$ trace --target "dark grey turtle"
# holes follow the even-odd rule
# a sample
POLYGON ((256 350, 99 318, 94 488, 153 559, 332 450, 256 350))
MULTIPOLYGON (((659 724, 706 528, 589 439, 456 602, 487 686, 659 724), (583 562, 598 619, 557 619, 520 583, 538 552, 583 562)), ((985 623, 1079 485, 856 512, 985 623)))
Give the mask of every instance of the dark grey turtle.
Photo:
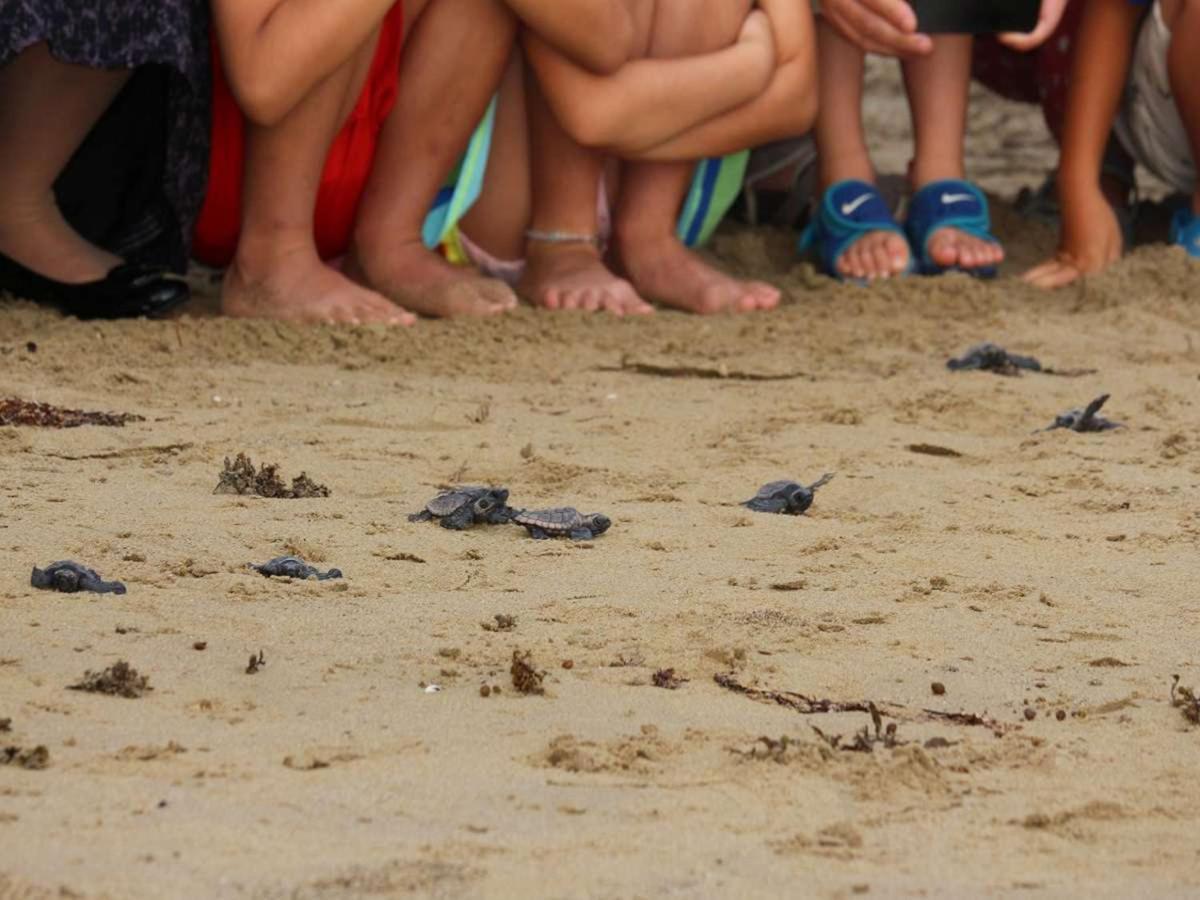
POLYGON ((30 582, 32 587, 66 593, 85 592, 123 594, 127 592, 126 586, 119 581, 108 582, 103 580, 96 571, 73 561, 59 561, 51 564, 44 569, 33 568, 30 582))
POLYGON ((510 492, 504 488, 477 486, 460 486, 442 492, 428 502, 423 510, 409 516, 409 522, 439 520, 442 527, 454 530, 464 530, 476 524, 502 524, 511 520, 514 511, 506 505, 510 492))
POLYGON ((1123 427, 1122 425, 1097 415, 1109 398, 1110 394, 1104 394, 1092 401, 1086 408, 1070 410, 1056 417, 1054 423, 1041 431, 1064 429, 1080 432, 1094 432, 1105 431, 1123 427))
POLYGON ((542 540, 557 537, 568 537, 573 540, 590 540, 608 530, 612 523, 608 517, 598 513, 586 515, 579 513, 576 509, 567 507, 541 510, 526 510, 515 512, 512 518, 512 523, 525 527, 532 538, 542 540))
POLYGON ((990 371, 1006 375, 1017 375, 1022 370, 1042 372, 1042 365, 1036 358, 1012 354, 1000 346, 990 342, 985 342, 970 348, 963 356, 950 359, 947 363, 947 368, 953 371, 962 371, 973 370, 990 371))
POLYGON ((266 577, 285 577, 302 580, 314 578, 321 580, 339 579, 343 577, 341 570, 335 568, 323 573, 300 558, 293 556, 285 556, 272 559, 262 565, 252 564, 248 566, 266 577))
POLYGON ((816 482, 807 486, 794 481, 785 480, 768 483, 759 490, 755 497, 741 504, 751 510, 767 513, 799 516, 806 512, 813 504, 815 491, 833 479, 834 474, 825 474, 816 482))

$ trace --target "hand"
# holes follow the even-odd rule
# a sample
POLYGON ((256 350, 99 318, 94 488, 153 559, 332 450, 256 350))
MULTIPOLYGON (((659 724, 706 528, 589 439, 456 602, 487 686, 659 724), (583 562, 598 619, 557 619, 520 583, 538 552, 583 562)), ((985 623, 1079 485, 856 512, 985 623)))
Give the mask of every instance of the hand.
POLYGON ((1086 275, 1098 273, 1121 258, 1123 248, 1122 233, 1116 215, 1098 186, 1076 199, 1064 198, 1063 234, 1056 256, 1024 273, 1022 279, 1033 286, 1045 289, 1053 289, 1066 286, 1086 275))
POLYGON ((933 51, 932 39, 927 35, 917 33, 916 14, 906 0, 822 0, 822 16, 847 39, 865 51, 906 58, 925 56, 933 51))
POLYGON ((754 9, 749 14, 744 22, 738 38, 738 43, 758 48, 767 58, 767 73, 773 73, 776 65, 776 50, 774 34, 770 19, 762 10, 754 9))
POLYGON ((1054 33, 1062 19, 1068 0, 1042 0, 1038 21, 1034 31, 1027 33, 1007 33, 999 35, 999 41, 1011 48, 1023 52, 1031 50, 1041 45, 1054 33))

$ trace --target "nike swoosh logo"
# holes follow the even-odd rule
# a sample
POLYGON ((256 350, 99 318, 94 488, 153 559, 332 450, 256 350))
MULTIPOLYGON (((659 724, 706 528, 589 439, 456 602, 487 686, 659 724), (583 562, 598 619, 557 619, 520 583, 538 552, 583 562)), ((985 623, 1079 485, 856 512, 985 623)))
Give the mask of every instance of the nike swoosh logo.
POLYGON ((974 195, 966 193, 956 194, 942 193, 940 200, 943 205, 949 205, 964 202, 975 200, 974 195))
POLYGON ((864 194, 852 201, 841 206, 841 213, 846 216, 849 216, 871 199, 872 194, 864 194))

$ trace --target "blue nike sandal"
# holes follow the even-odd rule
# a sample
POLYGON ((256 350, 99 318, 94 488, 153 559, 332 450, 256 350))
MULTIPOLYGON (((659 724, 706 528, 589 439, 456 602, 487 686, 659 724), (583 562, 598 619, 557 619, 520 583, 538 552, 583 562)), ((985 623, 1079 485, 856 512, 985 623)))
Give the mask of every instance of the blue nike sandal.
MULTIPOLYGON (((867 233, 879 231, 889 231, 904 236, 904 231, 895 220, 884 198, 876 186, 860 180, 845 180, 832 185, 824 193, 814 217, 801 236, 798 250, 804 252, 816 247, 824 273, 840 280, 847 280, 837 269, 836 263, 851 245, 867 233)), ((904 274, 912 270, 912 255, 910 250, 908 268, 904 274)))
POLYGON ((952 228, 992 243, 1000 243, 990 232, 991 223, 987 200, 979 188, 967 181, 948 179, 930 183, 915 193, 910 200, 905 229, 913 252, 917 259, 917 267, 920 274, 935 275, 951 270, 960 271, 978 278, 993 278, 997 271, 995 266, 966 269, 959 267, 941 267, 930 257, 928 245, 934 233, 943 228, 952 228))
POLYGON ((1200 215, 1195 214, 1189 208, 1184 208, 1177 211, 1173 217, 1170 228, 1170 243, 1181 247, 1193 258, 1200 259, 1200 215))

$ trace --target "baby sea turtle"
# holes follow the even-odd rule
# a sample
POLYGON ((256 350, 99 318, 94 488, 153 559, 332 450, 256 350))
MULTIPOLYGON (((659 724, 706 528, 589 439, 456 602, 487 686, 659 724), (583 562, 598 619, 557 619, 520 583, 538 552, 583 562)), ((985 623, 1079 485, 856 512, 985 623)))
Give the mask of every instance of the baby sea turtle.
POLYGON ((71 561, 57 561, 43 569, 33 568, 30 582, 32 587, 66 593, 86 592, 124 594, 128 591, 122 582, 105 582, 95 570, 71 561))
POLYGON ((1036 358, 1012 354, 1000 346, 990 342, 985 342, 970 348, 963 356, 950 359, 947 363, 947 368, 953 371, 977 370, 994 372, 1005 375, 1017 375, 1022 370, 1042 372, 1042 365, 1036 358))
POLYGON ((460 486, 442 492, 428 502, 423 510, 409 516, 409 521, 427 521, 438 519, 442 527, 454 530, 465 530, 475 524, 502 524, 511 520, 514 511, 506 505, 509 495, 508 489, 482 486, 460 486))
POLYGON ((573 540, 590 540, 608 530, 613 522, 607 517, 598 513, 586 515, 579 513, 576 509, 567 507, 541 510, 527 510, 515 512, 511 522, 526 528, 532 538, 542 540, 557 537, 568 537, 573 540))
POLYGON ((1059 429, 1066 429, 1078 432, 1094 432, 1111 430, 1122 427, 1122 425, 1097 415, 1109 398, 1110 394, 1104 394, 1092 401, 1087 407, 1082 409, 1076 408, 1057 416, 1053 424, 1041 431, 1047 431, 1059 429))
POLYGON ((300 558, 293 556, 285 556, 275 558, 261 565, 253 564, 248 566, 266 577, 285 577, 302 580, 314 578, 321 580, 339 579, 343 577, 343 573, 335 568, 323 573, 300 558))
POLYGON ((746 501, 742 505, 752 510, 760 512, 798 516, 806 512, 813 504, 815 491, 833 479, 834 474, 825 474, 812 485, 806 486, 794 481, 783 480, 769 483, 763 486, 751 500, 746 501))

